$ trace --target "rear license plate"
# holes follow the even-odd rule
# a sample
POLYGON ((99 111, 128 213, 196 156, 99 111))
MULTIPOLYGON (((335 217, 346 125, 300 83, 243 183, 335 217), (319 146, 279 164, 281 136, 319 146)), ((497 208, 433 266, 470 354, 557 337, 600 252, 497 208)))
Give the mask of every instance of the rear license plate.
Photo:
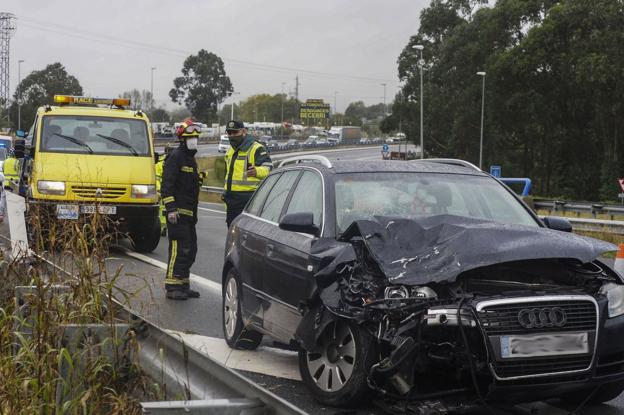
POLYGON ((502 358, 525 358, 545 356, 554 356, 576 354, 584 354, 589 353, 588 332, 581 332, 579 333, 555 333, 531 335, 505 336, 500 336, 501 352, 502 358))
MULTIPOLYGON (((111 206, 99 205, 101 206, 97 206, 98 210, 99 213, 105 215, 111 215, 116 214, 116 206, 111 206)), ((87 214, 94 214, 96 211, 96 206, 94 205, 81 205, 80 208, 80 213, 87 214)))
POLYGON ((79 205, 56 205, 57 217, 59 219, 67 219, 74 220, 78 219, 79 213, 79 205))

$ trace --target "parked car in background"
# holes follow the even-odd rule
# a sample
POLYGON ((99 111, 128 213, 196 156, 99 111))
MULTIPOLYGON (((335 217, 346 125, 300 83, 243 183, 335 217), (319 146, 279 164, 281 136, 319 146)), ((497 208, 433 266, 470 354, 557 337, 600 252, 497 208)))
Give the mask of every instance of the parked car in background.
POLYGON ((370 144, 370 139, 366 138, 362 138, 359 140, 359 144, 370 144))
POLYGON ((316 143, 318 145, 327 145, 328 143, 327 139, 322 137, 318 139, 316 143))
POLYGON ((389 144, 395 143, 395 138, 393 137, 389 137, 384 141, 389 144))
POLYGON ((377 137, 375 138, 373 138, 372 141, 373 144, 378 144, 382 143, 383 140, 381 138, 377 137))
POLYGON ((568 402, 606 402, 624 391, 624 282, 621 276, 599 258, 604 253, 617 249, 613 244, 572 234, 570 223, 565 218, 539 217, 506 186, 466 161, 446 159, 397 162, 330 161, 322 156, 300 156, 285 161, 267 177, 228 232, 223 273, 223 326, 226 343, 233 348, 256 349, 265 334, 283 343, 298 343, 301 378, 314 397, 324 404, 338 406, 360 404, 376 391, 383 395, 417 399, 420 394, 458 395, 478 387, 487 401, 522 402, 561 397, 568 402))
POLYGON ((297 139, 291 138, 293 139, 289 139, 286 144, 289 147, 298 147, 299 145, 299 143, 297 139))
POLYGON ((272 136, 267 135, 263 135, 257 140, 261 143, 266 147, 268 148, 270 143, 274 140, 273 139, 272 136))
POLYGON ((217 147, 218 152, 221 153, 226 153, 230 147, 229 138, 227 135, 221 135, 221 137, 217 147))
POLYGON ((312 135, 308 137, 304 143, 304 144, 309 146, 312 145, 316 145, 319 137, 315 135, 312 135))

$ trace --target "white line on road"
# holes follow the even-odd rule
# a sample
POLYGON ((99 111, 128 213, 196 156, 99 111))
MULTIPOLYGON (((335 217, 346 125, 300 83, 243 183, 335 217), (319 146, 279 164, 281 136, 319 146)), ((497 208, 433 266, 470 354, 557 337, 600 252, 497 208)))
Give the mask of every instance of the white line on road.
POLYGON ((198 209, 206 211, 214 212, 222 214, 226 214, 226 212, 218 210, 206 208, 200 207, 198 207, 198 209))
MULTIPOLYGON (((209 290, 217 293, 221 296, 222 285, 205 277, 200 276, 196 274, 190 273, 190 280, 194 283, 200 285, 209 290)), ((142 254, 131 251, 123 247, 118 248, 123 250, 125 254, 138 260, 165 270, 167 269, 167 264, 142 254)))

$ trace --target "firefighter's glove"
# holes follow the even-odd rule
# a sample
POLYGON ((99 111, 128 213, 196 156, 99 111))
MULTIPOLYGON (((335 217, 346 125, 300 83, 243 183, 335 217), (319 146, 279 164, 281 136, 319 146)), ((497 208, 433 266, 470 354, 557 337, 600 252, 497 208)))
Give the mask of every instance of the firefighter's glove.
POLYGON ((172 212, 168 212, 167 217, 168 222, 172 224, 177 224, 179 220, 179 213, 176 211, 170 211, 172 212))

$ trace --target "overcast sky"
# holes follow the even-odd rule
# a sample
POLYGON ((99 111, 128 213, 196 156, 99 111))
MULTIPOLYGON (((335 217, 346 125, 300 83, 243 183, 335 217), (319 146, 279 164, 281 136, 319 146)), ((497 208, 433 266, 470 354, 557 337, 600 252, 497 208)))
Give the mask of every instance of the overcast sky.
POLYGON ((17 61, 22 58, 22 77, 53 62, 61 62, 69 73, 77 77, 86 93, 95 96, 114 96, 133 88, 150 90, 150 68, 154 66, 154 94, 157 104, 173 108, 168 94, 186 56, 203 48, 224 59, 226 71, 240 95, 234 96, 236 100, 258 93, 280 93, 284 82, 284 91, 294 93, 296 74, 300 79, 299 99, 322 98, 333 105, 336 90, 338 111, 343 111, 349 102, 361 100, 368 104, 382 102, 384 89, 381 83, 387 83, 387 101, 391 100, 398 88, 397 58, 411 36, 417 32, 420 12, 430 0, 270 0, 153 0, 115 1, 93 0, 2 0, 0 12, 15 13, 17 29, 11 41, 11 89, 17 85, 17 61))

